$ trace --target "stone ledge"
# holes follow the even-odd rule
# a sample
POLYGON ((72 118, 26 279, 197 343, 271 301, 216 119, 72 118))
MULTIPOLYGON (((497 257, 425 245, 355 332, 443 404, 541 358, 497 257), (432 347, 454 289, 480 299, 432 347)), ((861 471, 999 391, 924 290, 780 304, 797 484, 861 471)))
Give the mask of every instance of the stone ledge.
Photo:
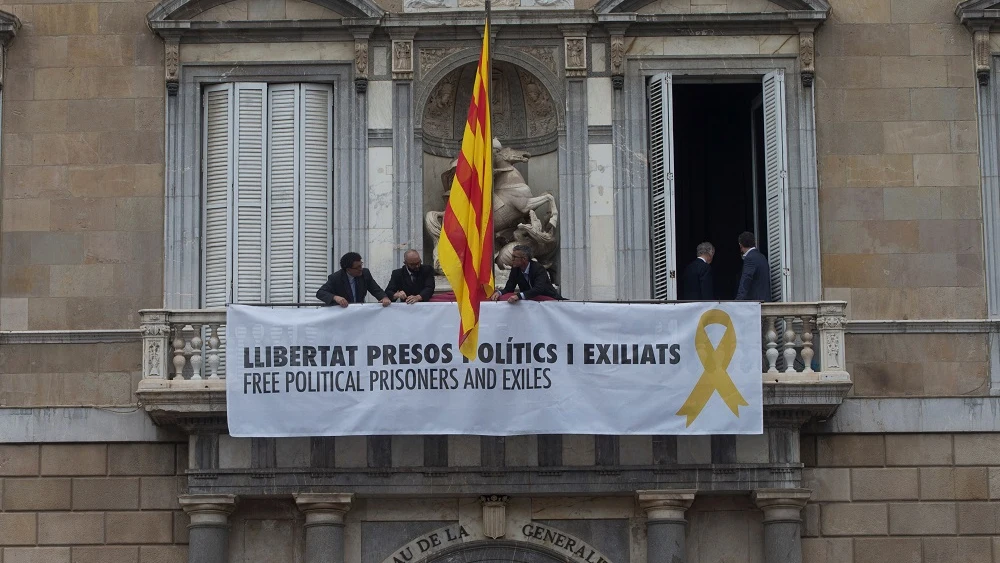
POLYGON ((748 493, 756 489, 797 488, 801 486, 802 469, 800 464, 716 464, 691 466, 621 466, 611 475, 601 468, 559 467, 511 467, 485 472, 480 468, 394 468, 390 470, 350 469, 345 470, 268 468, 188 470, 189 493, 214 494, 259 495, 263 490, 273 495, 288 495, 305 492, 318 493, 351 491, 361 496, 480 495, 484 490, 500 491, 504 494, 631 495, 642 489, 696 489, 700 492, 748 493))

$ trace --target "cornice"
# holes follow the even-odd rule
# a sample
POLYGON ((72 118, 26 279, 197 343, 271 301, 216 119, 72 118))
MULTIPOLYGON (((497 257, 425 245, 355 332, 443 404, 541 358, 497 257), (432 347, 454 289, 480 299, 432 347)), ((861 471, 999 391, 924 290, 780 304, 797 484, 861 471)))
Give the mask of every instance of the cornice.
POLYGON ((850 320, 846 322, 845 332, 849 334, 966 334, 986 333, 1000 329, 1000 319, 995 320, 983 319, 928 319, 926 320, 850 320))
POLYGON ((109 329, 107 330, 46 330, 0 331, 0 345, 12 345, 19 344, 23 345, 42 344, 89 344, 112 343, 129 343, 142 341, 139 329, 109 329))

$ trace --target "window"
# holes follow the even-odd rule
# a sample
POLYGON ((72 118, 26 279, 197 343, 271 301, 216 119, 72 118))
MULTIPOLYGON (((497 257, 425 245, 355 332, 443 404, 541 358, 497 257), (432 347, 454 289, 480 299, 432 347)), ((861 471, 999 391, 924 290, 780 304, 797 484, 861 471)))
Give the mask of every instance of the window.
MULTIPOLYGON (((656 74, 648 82, 650 217, 653 298, 677 299, 678 256, 692 259, 697 242, 708 240, 730 252, 735 249, 737 235, 745 229, 756 233, 758 245, 770 262, 772 301, 790 300, 791 278, 788 263, 788 167, 784 72, 778 69, 758 79, 707 80, 696 79, 676 84, 671 73, 656 74)), ((729 260, 714 266, 716 281, 716 298, 731 299, 738 279, 739 260, 729 260)))
POLYGON ((204 197, 203 306, 214 307, 236 302, 251 303, 260 302, 283 303, 308 301, 325 280, 331 268, 332 224, 332 86, 320 84, 231 83, 205 86, 203 98, 203 191, 204 197))

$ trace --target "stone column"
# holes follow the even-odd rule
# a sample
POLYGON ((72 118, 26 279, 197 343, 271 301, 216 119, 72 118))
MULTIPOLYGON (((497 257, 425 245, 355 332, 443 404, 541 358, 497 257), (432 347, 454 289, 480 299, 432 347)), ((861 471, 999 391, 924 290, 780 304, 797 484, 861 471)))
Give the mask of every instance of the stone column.
POLYGON ((802 563, 801 530, 801 511, 812 494, 809 489, 759 489, 753 492, 754 503, 763 511, 764 541, 764 563, 802 563))
POLYGON ((686 523, 685 513, 692 503, 697 491, 691 489, 687 490, 662 490, 638 491, 639 506, 646 511, 647 521, 647 563, 684 563, 686 559, 686 523))
POLYGON ((347 493, 305 493, 295 495, 296 504, 305 515, 306 546, 304 563, 344 563, 345 558, 344 537, 344 516, 351 506, 353 494, 347 493))
POLYGON ((236 508, 236 495, 226 495, 192 494, 194 495, 180 495, 179 504, 190 517, 188 563, 228 563, 228 548, 229 516, 236 508))

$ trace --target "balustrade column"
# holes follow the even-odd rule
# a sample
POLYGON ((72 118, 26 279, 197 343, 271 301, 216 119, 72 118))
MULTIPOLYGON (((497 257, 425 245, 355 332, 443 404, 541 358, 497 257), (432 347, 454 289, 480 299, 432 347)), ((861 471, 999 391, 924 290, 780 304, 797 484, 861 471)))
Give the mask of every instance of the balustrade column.
POLYGON ((685 512, 691 505, 695 496, 696 490, 654 490, 650 491, 638 491, 639 506, 646 511, 647 521, 647 563, 684 563, 686 559, 686 521, 685 512))
POLYGON ((236 495, 196 495, 180 495, 179 504, 190 517, 188 563, 228 563, 229 515, 236 509, 236 495))
POLYGON ((801 512, 811 495, 811 491, 807 489, 758 489, 753 494, 754 503, 764 512, 763 524, 764 530, 764 563, 802 563, 801 530, 802 523, 801 512))
POLYGON ((306 538, 305 563, 344 563, 345 558, 344 541, 344 516, 351 506, 353 494, 347 493, 333 493, 329 494, 313 493, 295 494, 296 504, 305 515, 305 530, 306 538))

